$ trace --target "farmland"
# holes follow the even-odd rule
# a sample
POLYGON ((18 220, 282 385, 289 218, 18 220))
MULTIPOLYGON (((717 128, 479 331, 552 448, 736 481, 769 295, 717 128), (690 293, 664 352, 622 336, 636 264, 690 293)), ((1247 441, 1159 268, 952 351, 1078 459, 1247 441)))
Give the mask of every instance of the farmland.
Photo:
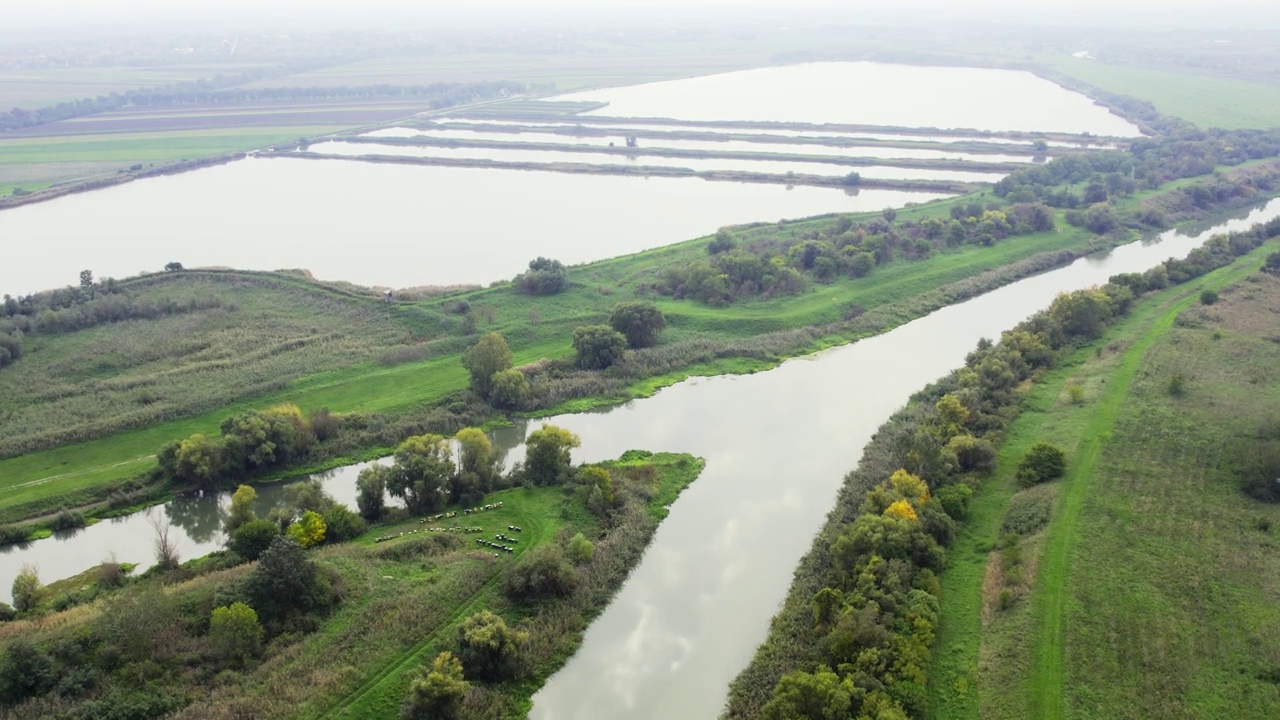
POLYGON ((1280 280, 1257 271, 1260 252, 1143 308, 1035 386, 999 455, 995 479, 980 493, 943 579, 944 612, 932 690, 936 718, 1223 716, 1263 719, 1275 706, 1275 589, 1280 572, 1273 550, 1280 509, 1244 494, 1241 484, 1272 439, 1276 385, 1269 380, 1278 358, 1272 336, 1280 330, 1270 309, 1280 297, 1280 280), (1067 451, 1067 477, 1050 485, 1019 491, 1011 476, 1030 444, 1048 437, 1067 451), (1000 553, 991 549, 1011 524, 1022 532, 1023 581, 1014 584, 1012 604, 999 603, 1000 553), (1217 289, 1221 299, 1211 306, 1199 303, 1201 291, 1217 289))

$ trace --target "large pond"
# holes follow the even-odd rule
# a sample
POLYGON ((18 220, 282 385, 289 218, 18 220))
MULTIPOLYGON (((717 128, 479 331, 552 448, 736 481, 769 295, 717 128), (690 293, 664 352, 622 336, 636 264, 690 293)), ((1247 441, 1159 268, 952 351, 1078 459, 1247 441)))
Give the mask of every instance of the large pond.
POLYGON ((306 268, 319 278, 393 287, 484 283, 512 277, 540 254, 574 264, 627 254, 712 233, 724 225, 852 211, 872 211, 940 197, 934 194, 864 189, 853 194, 840 189, 704 181, 687 178, 654 178, 378 164, 343 160, 251 159, 178 175, 153 178, 0 212, 0 235, 6 247, 0 267, 0 293, 19 294, 77 283, 80 270, 90 268, 99 279, 161 270, 166 263, 258 269, 306 268))
POLYGON ((555 100, 606 101, 608 106, 585 114, 624 117, 659 117, 701 121, 741 120, 820 123, 850 123, 910 127, 960 128, 996 131, 1087 132, 1097 135, 1128 137, 1141 135, 1137 127, 1081 95, 1024 71, 895 65, 869 62, 834 62, 772 67, 619 88, 578 92, 551 98, 555 100))
MULTIPOLYGON (((588 630, 582 648, 536 697, 532 717, 541 720, 711 718, 720 711, 729 681, 745 666, 787 590, 795 566, 829 511, 844 474, 854 466, 871 434, 919 388, 959 366, 980 337, 993 337, 1050 302, 1057 293, 1101 283, 1115 273, 1145 270, 1170 256, 1184 256, 1213 233, 1242 228, 1280 215, 1278 200, 1200 233, 1171 232, 1016 283, 852 345, 789 361, 773 370, 751 375, 693 379, 663 390, 652 397, 597 412, 556 417, 545 421, 569 428, 583 439, 578 461, 613 459, 629 448, 691 452, 708 460, 703 476, 678 499, 641 562, 610 607, 588 630)), ((167 519, 179 533, 184 558, 208 552, 222 542, 221 515, 226 495, 179 499, 152 511, 98 524, 76 533, 0 551, 0 594, 23 563, 34 563, 45 580, 75 574, 111 556, 147 567, 152 561, 152 519, 167 519)), ((325 486, 340 500, 352 502, 358 465, 324 475, 325 486)), ((539 422, 498 431, 494 438, 511 463, 522 455, 521 441, 539 422)), ((278 486, 260 490, 263 507, 278 500, 278 486)))

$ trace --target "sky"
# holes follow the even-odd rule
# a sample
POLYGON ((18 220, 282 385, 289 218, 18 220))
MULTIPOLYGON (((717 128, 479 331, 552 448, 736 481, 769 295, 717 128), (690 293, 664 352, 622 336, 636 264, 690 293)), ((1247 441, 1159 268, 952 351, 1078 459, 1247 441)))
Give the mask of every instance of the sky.
POLYGON ((0 0, 0 17, 4 30, 14 34, 29 29, 94 28, 106 31, 140 30, 157 25, 202 27, 249 22, 317 27, 394 26, 406 22, 426 24, 463 21, 498 23, 578 20, 589 22, 641 18, 652 23, 674 18, 779 18, 822 15, 847 20, 855 18, 871 23, 924 19, 943 22, 966 20, 1012 24, 1131 25, 1192 28, 1280 26, 1280 4, 1270 0, 985 0, 709 0, 465 0, 0 0))

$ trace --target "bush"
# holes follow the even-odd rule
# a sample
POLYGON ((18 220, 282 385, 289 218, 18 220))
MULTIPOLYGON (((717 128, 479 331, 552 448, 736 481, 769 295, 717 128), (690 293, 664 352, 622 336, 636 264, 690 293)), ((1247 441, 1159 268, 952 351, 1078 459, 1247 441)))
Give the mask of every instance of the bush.
POLYGON ((459 656, 462 664, 474 677, 490 681, 503 680, 513 675, 520 648, 529 639, 527 634, 510 628, 502 618, 486 609, 469 617, 459 626, 458 633, 459 656))
POLYGON ((78 529, 86 526, 87 522, 83 514, 77 511, 73 511, 63 507, 50 523, 50 527, 56 532, 78 529))
POLYGON ((518 410, 524 407, 532 393, 532 389, 523 372, 517 369, 512 368, 495 373, 491 379, 491 389, 489 399, 492 405, 497 408, 518 410))
POLYGON ((1030 490, 1017 493, 1011 498, 1002 523, 1002 531, 1023 536, 1034 534, 1049 522, 1054 494, 1052 493, 1030 490))
POLYGON ((257 560, 271 545, 274 540, 280 536, 280 528, 275 522, 265 519, 258 519, 245 523, 234 532, 229 543, 229 549, 247 560, 257 560))
POLYGON ((333 602, 332 591, 321 577, 315 564, 295 540, 284 536, 278 536, 261 556, 257 566, 245 580, 244 595, 249 605, 257 610, 262 621, 269 627, 281 628, 290 619, 299 615, 326 610, 333 602))
POLYGON ((0 659, 0 699, 10 704, 16 704, 27 698, 39 696, 51 690, 56 680, 56 675, 54 661, 49 655, 24 638, 19 637, 11 641, 0 659))
POLYGON ((576 564, 581 564, 589 561, 593 558, 595 549, 594 544, 589 541, 583 533, 577 533, 569 542, 567 548, 567 554, 569 559, 576 564))
POLYGON ((27 541, 28 534, 25 530, 12 526, 0 526, 0 545, 15 544, 27 541))
POLYGON ((19 612, 28 612, 36 608, 42 588, 35 566, 24 565, 13 581, 11 588, 11 594, 15 609, 19 612))
POLYGON ((1019 464, 1016 473, 1017 480, 1025 487, 1054 480, 1063 476, 1065 472, 1065 453, 1058 447, 1049 443, 1042 441, 1036 443, 1024 456, 1019 464))
POLYGON ((286 534, 298 543, 301 547, 306 548, 318 545, 325 541, 327 530, 327 526, 322 516, 315 511, 309 510, 304 512, 300 519, 289 526, 286 534))
POLYGON ((491 332, 484 336, 474 345, 468 348, 463 355, 462 364, 469 372, 471 389, 483 398, 488 399, 492 388, 492 380, 495 374, 511 368, 513 363, 512 353, 504 337, 496 332, 491 332))
POLYGON ((606 325, 581 326, 574 330, 572 340, 576 355, 575 363, 579 368, 589 370, 604 370, 622 358, 627 348, 627 339, 620 333, 606 325))
POLYGON ((527 551, 515 564, 508 566, 504 575, 504 592, 513 599, 534 600, 568 595, 578 584, 578 572, 568 561, 560 547, 552 542, 527 551))
POLYGON ((0 601, 0 622, 9 622, 15 620, 17 616, 17 612, 13 607, 6 603, 0 601))
POLYGON ((1170 376, 1166 383, 1166 389, 1169 395, 1176 397, 1183 397, 1186 393, 1186 378, 1180 374, 1175 374, 1170 376))
POLYGON ((242 666, 261 652, 263 637, 263 630, 255 610, 244 603, 236 602, 229 606, 215 608, 210 617, 209 640, 219 658, 232 664, 242 666))
POLYGON ((406 720, 452 720, 457 717, 470 684, 465 680, 461 661, 447 650, 437 655, 430 667, 421 668, 411 682, 408 699, 402 711, 402 717, 406 720))
POLYGON ((935 492, 935 496, 948 516, 957 521, 965 519, 968 515, 969 505, 973 495, 972 488, 964 484, 955 484, 942 487, 935 492))
POLYGON ((514 281, 518 289, 525 294, 536 295, 550 295, 560 293, 567 285, 567 271, 564 265, 558 261, 542 257, 539 257, 529 263, 529 270, 516 277, 514 281))
POLYGON ((1201 291, 1199 298, 1199 302, 1203 305, 1214 305, 1219 299, 1219 295, 1214 289, 1206 289, 1201 291))
POLYGON ((1080 383, 1073 383, 1067 386, 1068 397, 1073 405, 1082 405, 1085 400, 1085 389, 1080 383))

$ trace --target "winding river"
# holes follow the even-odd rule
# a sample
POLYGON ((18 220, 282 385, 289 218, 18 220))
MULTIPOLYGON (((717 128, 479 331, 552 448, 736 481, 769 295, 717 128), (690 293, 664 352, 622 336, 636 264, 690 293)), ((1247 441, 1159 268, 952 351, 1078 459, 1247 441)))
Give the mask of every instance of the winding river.
MULTIPOLYGON (((1051 302, 1057 293, 1102 283, 1116 273, 1144 270, 1171 256, 1183 257, 1213 234, 1242 228, 1280 216, 1279 199, 1197 232, 1169 231, 1150 241, 1133 243, 948 307, 876 337, 785 363, 772 370, 750 375, 690 379, 647 398, 595 412, 561 416, 498 431, 493 436, 510 463, 522 456, 525 434, 545 422, 566 427, 583 438, 578 461, 611 459, 632 448, 689 452, 707 459, 706 471, 676 502, 640 563, 608 610, 590 626, 581 649, 536 697, 531 717, 540 720, 716 717, 730 681, 748 661, 787 590, 794 568, 831 506, 844 474, 855 465, 868 438, 914 391, 958 366, 980 337, 993 337, 1051 302)), ((173 523, 184 559, 208 552, 222 543, 221 517, 228 500, 226 494, 182 498, 153 509, 38 542, 0 549, 0 579, 12 578, 22 564, 33 563, 46 581, 80 572, 111 556, 146 567, 152 562, 152 519, 173 523)), ((320 475, 328 490, 343 502, 354 503, 354 479, 363 463, 320 475)), ((261 510, 280 499, 281 486, 260 488, 261 510)))

